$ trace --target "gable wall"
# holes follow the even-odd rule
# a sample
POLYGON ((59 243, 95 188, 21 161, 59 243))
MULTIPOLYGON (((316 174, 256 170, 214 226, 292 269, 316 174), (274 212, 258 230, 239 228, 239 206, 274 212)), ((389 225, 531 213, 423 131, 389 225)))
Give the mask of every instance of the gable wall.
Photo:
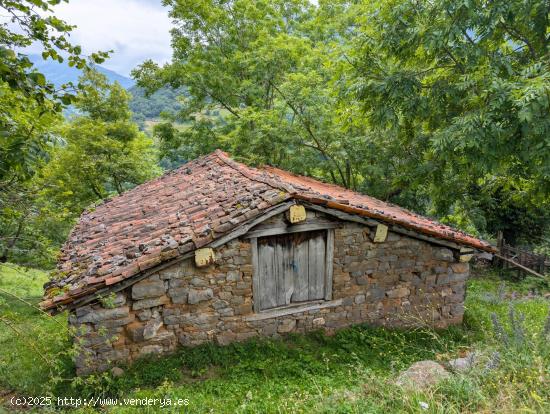
POLYGON ((216 263, 206 268, 196 268, 192 259, 158 272, 100 304, 90 305, 78 309, 70 318, 70 324, 79 331, 76 340, 80 345, 80 355, 77 359, 78 374, 107 369, 110 365, 120 362, 129 362, 149 353, 159 354, 172 351, 179 346, 192 346, 208 341, 225 344, 259 335, 275 336, 291 332, 304 332, 321 328, 330 333, 337 329, 361 322, 396 327, 425 324, 439 328, 462 322, 465 281, 468 275, 468 263, 456 263, 451 250, 390 232, 385 243, 370 242, 369 228, 359 224, 347 222, 335 230, 332 301, 311 305, 309 309, 287 314, 275 310, 257 314, 253 312, 252 280, 253 274, 251 247, 247 239, 234 240, 216 250, 216 263))

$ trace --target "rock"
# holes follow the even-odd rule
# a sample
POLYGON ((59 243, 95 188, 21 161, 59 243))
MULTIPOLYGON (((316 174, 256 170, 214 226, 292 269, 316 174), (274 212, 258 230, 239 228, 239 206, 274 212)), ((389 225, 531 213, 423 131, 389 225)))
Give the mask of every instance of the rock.
POLYGON ((242 272, 234 270, 227 272, 227 281, 241 281, 242 279, 242 272))
POLYGON ((448 280, 451 282, 462 282, 468 279, 469 273, 465 272, 467 273, 455 273, 451 274, 448 276, 448 280))
POLYGON ((294 330, 296 326, 296 320, 294 319, 288 319, 281 321, 281 322, 278 328, 278 332, 281 333, 286 333, 290 332, 294 330))
POLYGON ((118 319, 125 318, 129 316, 129 308, 125 306, 126 307, 122 307, 110 309, 101 309, 93 310, 87 313, 82 316, 77 318, 78 323, 97 323, 101 321, 114 319, 118 319))
POLYGON ((197 277, 193 277, 190 283, 193 286, 200 287, 204 287, 208 286, 208 282, 203 279, 197 277))
POLYGON ((438 249, 434 249, 434 255, 433 253, 434 258, 444 261, 450 262, 454 261, 454 257, 452 252, 450 249, 444 248, 436 248, 438 249))
POLYGON ((126 296, 122 293, 117 293, 112 303, 113 307, 119 307, 125 304, 126 302, 126 296))
POLYGON ((161 280, 169 280, 178 278, 182 277, 182 272, 180 267, 178 266, 174 266, 167 269, 162 270, 159 275, 161 280))
POLYGON ((135 322, 133 323, 128 325, 126 328, 127 331, 129 336, 133 342, 142 342, 144 338, 143 337, 144 326, 138 323, 139 322, 135 322))
POLYGON ((213 293, 212 289, 199 290, 191 289, 190 288, 188 295, 188 303, 191 304, 196 304, 200 302, 208 300, 212 298, 213 298, 213 293))
POLYGON ((143 339, 146 340, 150 339, 156 336, 157 332, 163 324, 161 320, 157 318, 157 320, 153 319, 148 322, 145 326, 143 330, 143 339))
POLYGON ((471 370, 475 366, 477 359, 474 353, 469 353, 466 357, 458 358, 448 361, 448 364, 451 369, 456 372, 463 372, 471 370))
POLYGON ((365 295, 361 294, 362 295, 356 295, 355 298, 355 302, 356 304, 360 304, 364 303, 366 299, 365 300, 365 295))
POLYGON ((401 288, 397 288, 389 291, 385 294, 390 298, 400 298, 408 296, 410 294, 410 290, 408 288, 402 287, 401 288))
POLYGON ((460 262, 458 263, 452 263, 451 266, 452 271, 456 273, 467 273, 469 269, 469 264, 467 263, 460 262))
POLYGON ((170 301, 168 297, 167 296, 163 296, 159 298, 155 298, 145 299, 134 302, 132 306, 133 310, 138 310, 155 307, 156 306, 160 306, 168 304, 170 301))
POLYGON ((173 288, 169 289, 168 293, 171 298, 172 298, 172 302, 175 304, 183 304, 187 303, 189 289, 184 287, 185 288, 173 288))
POLYGON ((396 384, 405 387, 420 389, 428 387, 436 384, 442 380, 447 378, 451 375, 446 371, 444 367, 435 361, 426 360, 424 361, 420 361, 413 364, 405 371, 400 374, 396 380, 396 384))
POLYGON ((319 318, 317 318, 313 319, 312 323, 314 327, 320 327, 324 325, 325 323, 325 319, 321 317, 319 318))
POLYGON ((143 282, 139 282, 132 287, 132 299, 138 299, 155 298, 161 296, 165 293, 165 287, 164 282, 159 280, 151 282, 147 281, 143 282))
POLYGON ((379 287, 371 287, 367 292, 366 296, 366 300, 370 302, 377 301, 383 299, 385 296, 385 290, 379 287))
POLYGON ((163 351, 163 347, 159 345, 149 345, 142 347, 139 351, 139 355, 142 356, 153 354, 161 354, 163 351))
POLYGON ((114 378, 119 377, 123 375, 124 374, 124 370, 118 367, 114 367, 111 369, 111 373, 114 378))
POLYGON ((150 319, 152 314, 150 309, 145 309, 142 311, 137 313, 137 316, 140 321, 146 321, 150 319))
POLYGON ((237 336, 237 335, 230 331, 226 331, 216 335, 216 341, 218 345, 225 346, 236 340, 237 336))

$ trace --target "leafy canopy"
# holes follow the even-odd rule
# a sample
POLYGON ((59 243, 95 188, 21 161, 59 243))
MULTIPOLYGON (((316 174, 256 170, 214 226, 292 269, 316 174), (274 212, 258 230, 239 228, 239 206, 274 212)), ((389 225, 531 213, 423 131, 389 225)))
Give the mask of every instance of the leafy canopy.
POLYGON ((525 235, 531 221, 514 221, 513 217, 529 216, 544 224, 548 217, 550 160, 548 50, 548 4, 542 0, 474 1, 320 1, 317 5, 305 0, 251 1, 205 1, 165 0, 176 26, 172 33, 175 58, 162 68, 149 61, 134 70, 140 84, 152 91, 163 86, 184 87, 190 92, 177 119, 187 126, 179 127, 169 120, 155 129, 163 157, 188 159, 220 147, 251 163, 268 163, 350 187, 440 218, 473 232, 484 231, 493 232, 505 226, 525 235), (508 212, 501 218, 494 214, 498 201, 505 202, 508 212), (203 115, 210 110, 221 110, 221 119, 203 115))
MULTIPOLYGON (((50 134, 44 132, 43 126, 51 122, 52 117, 61 112, 63 106, 71 103, 74 98, 75 85, 67 84, 58 89, 33 67, 32 63, 26 55, 17 51, 36 43, 41 46, 43 59, 52 59, 62 62, 66 57, 69 65, 82 69, 88 66, 85 58, 81 56, 81 47, 70 43, 68 37, 73 27, 57 17, 53 13, 53 7, 63 0, 22 0, 18 1, 0 0, 0 12, 10 20, 0 23, 0 191, 15 180, 26 180, 32 175, 39 160, 46 156, 48 146, 55 142, 50 134)), ((90 60, 100 64, 108 55, 104 52, 91 53, 90 60)))

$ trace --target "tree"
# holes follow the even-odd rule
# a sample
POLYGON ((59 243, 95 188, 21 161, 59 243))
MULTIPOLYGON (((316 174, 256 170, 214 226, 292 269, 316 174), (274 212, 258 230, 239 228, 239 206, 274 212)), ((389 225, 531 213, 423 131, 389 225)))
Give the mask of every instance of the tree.
MULTIPOLYGON (((4 15, 9 16, 11 25, 7 22, 0 24, 0 92, 0 168, 0 193, 9 183, 30 178, 38 161, 46 155, 48 146, 56 140, 44 127, 57 114, 61 112, 63 104, 69 104, 74 97, 74 85, 65 85, 57 91, 53 84, 48 82, 44 75, 33 68, 32 63, 25 54, 16 52, 16 50, 38 43, 42 46, 42 55, 44 59, 50 58, 63 62, 62 54, 66 55, 70 66, 85 68, 88 62, 81 55, 81 47, 70 43, 67 37, 73 27, 53 15, 52 6, 59 4, 62 0, 28 0, 16 1, 0 0, 0 9, 4 15)), ((91 54, 90 59, 96 63, 100 63, 107 57, 107 53, 101 52, 91 54)))
POLYGON ((78 95, 74 105, 80 113, 60 129, 60 133, 66 142, 65 146, 58 147, 53 153, 51 161, 42 172, 46 195, 67 207, 76 217, 89 205, 114 193, 119 194, 155 176, 160 172, 156 164, 156 156, 152 140, 142 133, 132 121, 128 103, 131 96, 117 83, 109 84, 105 76, 95 71, 87 69, 81 80, 82 90, 78 95))
POLYGON ((47 162, 43 161, 30 180, 10 186, 10 191, 5 193, 1 200, 3 213, 0 217, 0 261, 12 261, 22 264, 41 267, 51 267, 55 261, 55 256, 73 224, 84 209, 113 194, 118 194, 157 175, 160 171, 156 164, 156 155, 152 140, 142 133, 131 120, 131 113, 128 108, 129 94, 118 84, 109 84, 104 76, 92 70, 85 70, 85 75, 80 79, 81 89, 74 102, 78 115, 68 122, 57 127, 54 132, 61 137, 60 143, 49 150, 47 162))
POLYGON ((459 211, 469 215, 478 229, 502 229, 513 216, 531 211, 543 222, 548 219, 539 215, 541 210, 548 210, 550 199, 550 93, 548 2, 540 0, 529 1, 519 0, 489 2, 440 0, 429 2, 391 0, 363 3, 353 8, 358 17, 351 61, 355 74, 349 88, 357 91, 371 126, 394 148, 410 148, 411 157, 405 155, 400 160, 408 191, 430 194, 427 209, 440 216, 452 215, 459 211), (506 208, 514 208, 505 215, 495 215, 491 204, 498 200, 512 200, 506 203, 506 208))
POLYGON ((525 237, 528 220, 510 227, 513 218, 523 214, 548 224, 550 173, 548 35, 548 3, 541 0, 513 0, 509 2, 385 0, 375 2, 319 1, 317 5, 305 0, 252 1, 205 1, 165 0, 176 26, 172 33, 174 49, 173 62, 162 67, 147 61, 134 72, 140 84, 151 91, 164 86, 185 87, 189 93, 178 116, 185 127, 165 123, 154 128, 164 157, 189 159, 218 147, 226 149, 246 162, 271 164, 343 185, 436 217, 474 233, 511 227, 525 237), (507 214, 496 214, 494 205, 500 201, 506 204, 507 214), (209 117, 207 112, 221 110, 221 117, 209 117))
POLYGON ((303 173, 316 175, 348 187, 357 188, 362 180, 358 167, 363 150, 357 137, 364 133, 363 126, 357 125, 353 131, 345 130, 335 109, 339 96, 333 93, 333 50, 342 40, 339 33, 326 29, 326 24, 317 14, 316 7, 307 1, 299 0, 253 1, 243 0, 235 2, 215 1, 200 2, 188 1, 164 1, 171 8, 170 15, 178 23, 173 31, 174 59, 172 63, 161 68, 149 61, 140 66, 134 73, 140 85, 155 90, 167 85, 186 88, 190 97, 183 101, 179 120, 186 124, 191 124, 189 128, 172 128, 161 126, 156 129, 157 136, 172 157, 182 156, 189 159, 217 148, 227 149, 240 158, 252 163, 268 163, 303 173), (206 116, 207 111, 220 111, 221 117, 206 116))
MULTIPOLYGON (((43 209, 43 205, 37 202, 39 189, 34 181, 36 172, 44 166, 53 147, 62 143, 58 135, 54 133, 54 126, 62 121, 61 112, 64 106, 70 104, 75 96, 76 85, 67 84, 58 89, 33 67, 32 63, 26 55, 16 51, 35 43, 41 46, 43 59, 52 59, 62 62, 65 56, 70 66, 87 67, 87 61, 81 54, 81 47, 70 43, 67 37, 73 27, 54 16, 52 8, 62 0, 28 0, 14 1, 0 0, 0 11, 11 20, 0 24, 0 263, 16 256, 30 258, 35 265, 43 260, 43 256, 37 256, 36 252, 46 252, 47 260, 51 260, 51 248, 47 232, 43 224, 35 220, 43 209)), ((108 54, 100 52, 90 55, 91 62, 101 63, 108 54)))

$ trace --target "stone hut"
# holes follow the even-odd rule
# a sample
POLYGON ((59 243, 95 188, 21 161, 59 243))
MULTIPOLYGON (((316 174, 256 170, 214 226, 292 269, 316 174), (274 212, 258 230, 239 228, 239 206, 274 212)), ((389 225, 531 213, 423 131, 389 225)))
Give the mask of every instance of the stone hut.
POLYGON ((209 341, 225 344, 258 336, 275 336, 287 333, 323 329, 329 333, 352 324, 363 323, 398 327, 424 324, 438 328, 461 323, 464 311, 465 282, 469 274, 468 261, 474 250, 495 251, 490 244, 394 205, 339 187, 270 167, 252 168, 236 162, 219 150, 109 200, 83 214, 62 250, 56 277, 46 284, 42 308, 52 313, 68 310, 80 354, 76 362, 79 375, 104 370, 114 364, 128 363, 144 355, 169 353, 179 346, 191 346, 209 341))

